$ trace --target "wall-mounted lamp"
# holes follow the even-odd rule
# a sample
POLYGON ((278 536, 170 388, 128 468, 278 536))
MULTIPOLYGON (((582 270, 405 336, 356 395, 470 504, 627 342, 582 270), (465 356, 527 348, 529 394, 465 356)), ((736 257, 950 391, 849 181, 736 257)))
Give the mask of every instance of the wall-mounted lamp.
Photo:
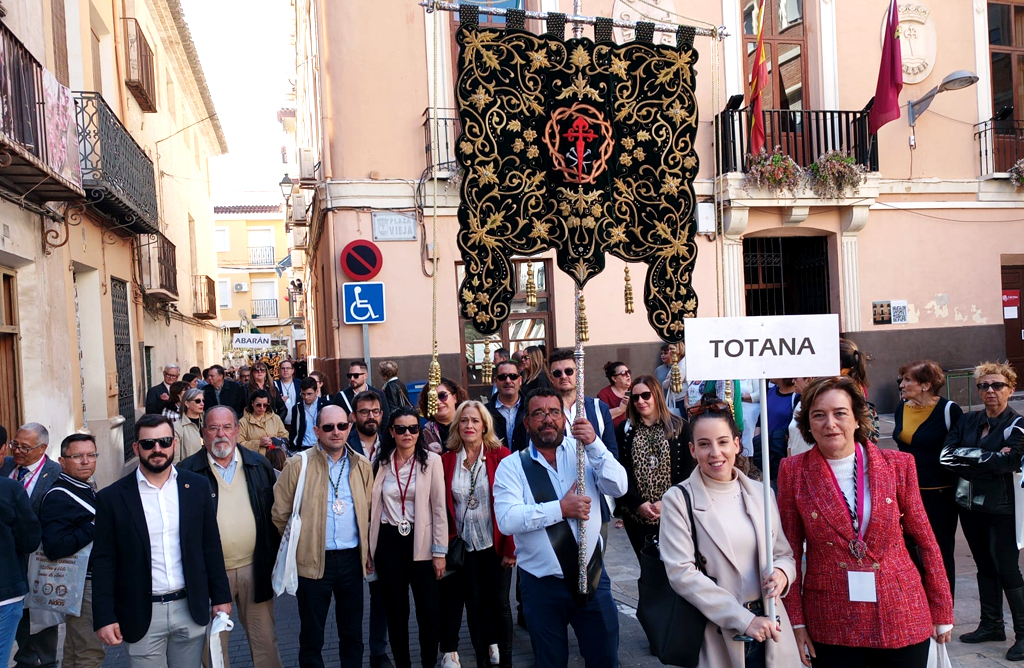
POLYGON ((956 90, 968 87, 976 83, 980 78, 972 72, 961 70, 947 75, 938 86, 933 88, 921 98, 908 103, 908 118, 910 127, 914 127, 918 118, 928 109, 932 101, 937 94, 950 90, 956 90))
POLYGON ((292 190, 294 183, 286 173, 279 184, 286 208, 289 206, 292 194, 292 190))

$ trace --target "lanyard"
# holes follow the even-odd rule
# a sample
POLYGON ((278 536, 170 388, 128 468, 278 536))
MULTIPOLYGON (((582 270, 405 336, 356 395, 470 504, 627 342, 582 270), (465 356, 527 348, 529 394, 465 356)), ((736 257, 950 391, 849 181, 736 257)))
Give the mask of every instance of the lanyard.
MULTIPOLYGON (((402 510, 403 519, 405 519, 406 513, 405 508, 405 504, 408 491, 411 484, 411 478, 416 462, 412 461, 404 490, 402 488, 397 461, 397 453, 393 458, 393 464, 396 480, 396 484, 398 488, 402 510)), ((415 452, 410 456, 410 460, 415 460, 415 452)))
MULTIPOLYGON (((866 531, 866 526, 864 520, 864 514, 865 498, 864 493, 866 474, 863 451, 860 445, 856 443, 855 448, 856 469, 854 478, 855 502, 855 508, 850 508, 851 519, 857 540, 863 541, 866 531)), ((828 468, 837 493, 845 501, 847 500, 830 465, 828 468)))
MULTIPOLYGON (((24 489, 27 491, 34 480, 40 471, 43 467, 43 463, 40 463, 32 474, 26 477, 22 482, 24 489)), ((15 468, 10 476, 13 479, 17 480, 17 471, 18 467, 15 468)))

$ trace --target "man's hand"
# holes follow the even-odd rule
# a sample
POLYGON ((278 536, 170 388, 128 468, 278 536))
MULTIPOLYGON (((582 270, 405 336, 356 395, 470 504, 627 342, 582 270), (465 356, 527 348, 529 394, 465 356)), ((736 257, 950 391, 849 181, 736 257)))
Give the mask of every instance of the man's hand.
POLYGON ((225 603, 227 604, 214 605, 212 609, 212 615, 215 616, 222 611, 230 617, 232 607, 232 603, 225 603))
POLYGON ((584 446, 592 444, 596 441, 596 434, 589 420, 584 416, 577 418, 573 423, 571 433, 574 438, 584 446))
POLYGON ((166 393, 162 393, 159 398, 163 401, 168 401, 169 399, 169 395, 166 393))
POLYGON ((117 622, 100 628, 96 633, 98 637, 105 646, 114 646, 118 645, 122 642, 122 638, 119 625, 117 622))
POLYGON ((366 561, 366 570, 367 574, 372 574, 374 571, 374 564, 371 556, 368 554, 366 561))
POLYGON ((560 501, 560 507, 563 518, 573 518, 585 521, 589 520, 589 514, 591 502, 591 498, 587 496, 582 496, 577 494, 577 485, 575 482, 572 488, 560 501))
POLYGON ((517 559, 514 555, 510 557, 503 557, 501 563, 502 569, 507 569, 514 568, 517 563, 517 559))

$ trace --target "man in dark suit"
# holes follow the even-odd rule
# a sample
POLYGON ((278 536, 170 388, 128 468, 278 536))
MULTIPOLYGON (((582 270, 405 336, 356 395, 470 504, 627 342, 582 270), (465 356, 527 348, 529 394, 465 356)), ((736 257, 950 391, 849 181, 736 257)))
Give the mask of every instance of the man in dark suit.
POLYGON ((290 359, 284 359, 278 366, 279 378, 274 381, 278 394, 285 405, 285 413, 282 418, 287 429, 291 430, 292 408, 301 401, 300 396, 301 389, 299 380, 295 379, 295 362, 290 359))
POLYGON ((523 409, 524 403, 520 395, 522 379, 517 363, 510 360, 498 362, 495 368, 495 382, 499 391, 486 406, 492 417, 497 435, 504 445, 514 452, 520 451, 528 445, 529 439, 523 419, 524 415, 523 409))
POLYGON ((317 416, 323 407, 331 403, 328 399, 319 395, 319 390, 317 380, 311 376, 300 382, 300 400, 292 407, 289 449, 293 453, 306 449, 316 444, 317 438, 314 431, 317 416))
POLYGON ((129 664, 136 667, 196 668, 201 665, 206 627, 214 613, 230 613, 232 599, 224 564, 215 506, 206 477, 173 467, 177 443, 170 421, 160 415, 145 415, 136 422, 134 452, 139 458, 139 468, 98 493, 94 548, 92 556, 94 625, 99 637, 108 647, 128 642, 129 664))
POLYGON ((236 382, 226 378, 224 368, 220 365, 214 365, 209 368, 208 378, 210 383, 204 388, 204 406, 206 410, 217 405, 224 405, 232 408, 238 415, 242 415, 247 403, 246 389, 236 382))
MULTIPOLYGON (((43 498, 61 475, 61 466, 46 456, 49 437, 48 429, 37 423, 29 423, 19 428, 10 447, 13 455, 6 457, 0 470, 0 476, 11 478, 19 482, 28 493, 33 511, 38 518, 43 498)), ((14 659, 18 668, 29 667, 55 668, 57 664, 57 650, 58 626, 49 627, 35 634, 30 634, 30 621, 29 610, 25 609, 17 629, 16 638, 18 646, 14 659)))
POLYGON ((349 364, 347 376, 349 386, 336 394, 331 398, 331 403, 342 407, 351 415, 356 413, 355 398, 358 394, 368 391, 375 393, 379 399, 382 411, 381 424, 387 425, 390 417, 390 409, 386 398, 381 390, 369 385, 368 368, 363 360, 351 360, 349 364))
POLYGON ((152 387, 148 390, 145 403, 146 414, 162 414, 167 402, 170 397, 170 386, 180 378, 180 369, 178 365, 173 363, 165 366, 163 370, 163 382, 152 387))

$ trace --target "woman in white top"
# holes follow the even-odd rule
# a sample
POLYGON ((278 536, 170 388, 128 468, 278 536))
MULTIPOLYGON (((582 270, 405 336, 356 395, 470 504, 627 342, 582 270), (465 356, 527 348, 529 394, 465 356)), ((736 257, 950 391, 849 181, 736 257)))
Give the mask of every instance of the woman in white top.
POLYGON ((512 620, 509 595, 512 569, 516 564, 514 540, 499 533, 493 508, 492 486, 498 465, 510 452, 497 438, 491 416, 485 405, 478 401, 465 401, 455 412, 452 429, 442 458, 447 500, 449 543, 458 536, 467 544, 464 565, 441 580, 442 613, 440 651, 444 654, 442 668, 460 666, 457 650, 464 606, 477 666, 511 666, 512 636, 512 620))
POLYGON ((794 382, 795 392, 798 396, 796 403, 794 407, 793 415, 788 428, 788 456, 795 456, 807 451, 814 447, 814 443, 806 440, 801 433, 797 422, 797 418, 802 406, 800 398, 808 384, 814 379, 810 377, 795 377, 794 382))

